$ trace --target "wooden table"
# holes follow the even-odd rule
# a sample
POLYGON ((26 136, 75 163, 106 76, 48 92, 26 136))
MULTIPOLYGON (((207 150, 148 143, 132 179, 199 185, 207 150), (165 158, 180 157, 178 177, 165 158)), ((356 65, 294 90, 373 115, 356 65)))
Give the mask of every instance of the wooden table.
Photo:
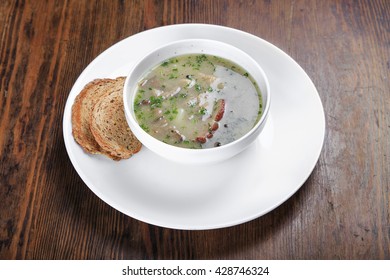
POLYGON ((0 2, 0 259, 390 259, 390 16, 390 0, 337 1, 307 0, 265 1, 94 1, 80 0, 58 1, 16 1, 6 0, 0 2), (236 28, 256 35, 276 45, 295 59, 312 78, 322 100, 326 116, 326 135, 323 149, 315 169, 301 189, 286 202, 271 212, 250 222, 229 228, 201 231, 172 230, 150 225, 136 220, 115 210, 95 196, 78 176, 67 155, 62 134, 62 120, 65 103, 74 82, 86 66, 102 51, 124 38, 151 28, 178 23, 211 23, 236 28))

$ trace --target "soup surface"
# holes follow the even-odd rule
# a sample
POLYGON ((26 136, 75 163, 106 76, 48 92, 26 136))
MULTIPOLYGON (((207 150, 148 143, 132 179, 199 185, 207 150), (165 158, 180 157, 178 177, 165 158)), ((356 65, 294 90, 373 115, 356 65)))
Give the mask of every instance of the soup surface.
POLYGON ((251 130, 260 118, 262 111, 261 93, 258 87, 250 75, 238 65, 228 60, 214 56, 202 54, 190 54, 192 55, 179 56, 169 59, 156 66, 139 81, 134 102, 134 110, 137 121, 144 130, 154 137, 168 144, 188 148, 211 148, 227 144, 241 137, 251 130))

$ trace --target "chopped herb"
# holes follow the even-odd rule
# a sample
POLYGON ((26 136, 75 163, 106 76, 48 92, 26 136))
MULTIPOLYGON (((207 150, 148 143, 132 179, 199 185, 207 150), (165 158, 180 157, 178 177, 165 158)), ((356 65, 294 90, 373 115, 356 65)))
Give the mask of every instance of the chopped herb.
POLYGON ((145 118, 143 112, 141 111, 142 112, 137 112, 137 115, 136 116, 138 120, 144 120, 145 118))
POLYGON ((168 61, 164 61, 161 65, 161 66, 166 67, 170 64, 169 63, 168 61))
POLYGON ((205 115, 207 113, 207 109, 203 107, 201 107, 199 111, 199 112, 201 115, 205 115))
POLYGON ((200 55, 197 55, 196 57, 196 61, 199 65, 199 67, 201 63, 207 60, 207 56, 204 54, 200 55))
POLYGON ((149 127, 144 124, 140 124, 140 126, 144 131, 149 132, 149 127))
POLYGON ((141 102, 143 98, 141 94, 137 94, 134 101, 134 105, 135 107, 139 107, 141 102))
POLYGON ((198 103, 195 101, 191 101, 187 103, 189 107, 194 108, 192 107, 196 107, 194 106, 198 103))
POLYGON ((248 77, 249 76, 248 72, 245 72, 243 75, 243 76, 248 77))
POLYGON ((171 110, 167 110, 164 112, 164 116, 165 114, 170 121, 171 121, 177 117, 178 113, 178 109, 176 108, 175 108, 171 110))
POLYGON ((169 79, 174 79, 178 78, 178 75, 174 73, 172 73, 169 75, 169 79))
POLYGON ((194 86, 196 91, 200 92, 201 90, 201 86, 199 84, 195 84, 195 86, 194 86))
POLYGON ((161 96, 158 97, 152 96, 149 99, 151 108, 160 108, 162 105, 163 97, 161 96))
POLYGON ((171 58, 170 60, 169 58, 169 63, 173 64, 178 62, 178 59, 176 58, 171 58))

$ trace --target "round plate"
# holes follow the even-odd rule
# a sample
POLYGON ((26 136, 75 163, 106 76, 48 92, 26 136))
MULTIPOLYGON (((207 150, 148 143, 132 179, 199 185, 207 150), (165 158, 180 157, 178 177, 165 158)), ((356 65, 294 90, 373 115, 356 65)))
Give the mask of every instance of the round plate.
POLYGON ((285 53, 273 45, 253 35, 234 29, 220 26, 200 24, 184 24, 161 27, 142 32, 122 40, 99 55, 81 74, 74 85, 69 95, 64 112, 63 131, 66 148, 73 165, 85 184, 101 199, 111 206, 125 214, 142 221, 159 226, 178 229, 208 229, 226 227, 242 223, 263 215, 283 203, 299 189, 311 173, 319 157, 323 144, 325 132, 325 121, 323 107, 315 86, 301 67, 285 53), (245 51, 259 62, 268 77, 272 95, 269 119, 261 135, 248 149, 226 162, 202 166, 181 165, 161 158, 144 147, 130 159, 116 162, 99 155, 92 155, 85 153, 72 137, 71 108, 76 96, 87 83, 97 78, 113 78, 126 74, 134 62, 158 46, 177 40, 191 38, 215 39, 233 45, 245 51))

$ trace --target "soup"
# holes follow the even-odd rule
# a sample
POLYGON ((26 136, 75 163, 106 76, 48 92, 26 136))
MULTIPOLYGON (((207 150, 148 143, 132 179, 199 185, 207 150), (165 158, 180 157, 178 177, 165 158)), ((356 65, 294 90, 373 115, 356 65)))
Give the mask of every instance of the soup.
POLYGON ((134 112, 138 123, 145 131, 157 139, 171 145, 188 148, 210 148, 225 145, 238 139, 250 131, 259 120, 262 113, 262 100, 260 90, 250 74, 238 65, 229 60, 214 56, 202 54, 190 54, 171 58, 156 66, 139 81, 134 102, 134 112))

